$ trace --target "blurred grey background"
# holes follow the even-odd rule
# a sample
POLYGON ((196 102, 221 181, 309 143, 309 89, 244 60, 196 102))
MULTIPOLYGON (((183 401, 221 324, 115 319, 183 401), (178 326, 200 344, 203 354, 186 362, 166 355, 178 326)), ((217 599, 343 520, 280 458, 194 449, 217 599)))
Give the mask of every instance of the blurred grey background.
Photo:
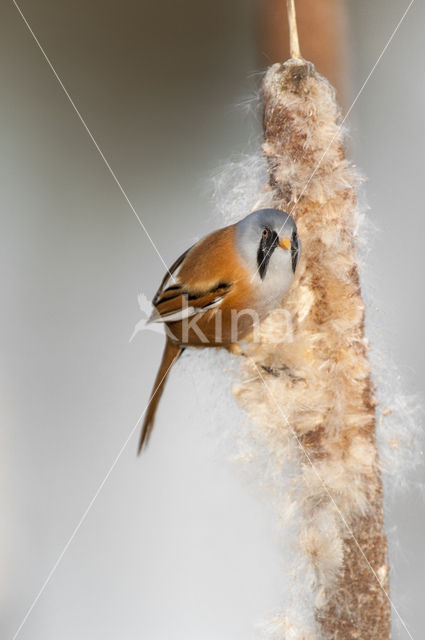
MULTIPOLYGON (((0 380, 2 437, 0 475, 2 513, 0 601, 0 637, 11 639, 146 405, 162 347, 162 336, 144 332, 128 343, 140 315, 136 294, 153 295, 164 269, 11 1, 2 3, 0 24, 1 140, 1 354, 0 380)), ((195 380, 189 373, 171 376, 150 447, 141 460, 136 458, 137 428, 18 636, 24 640, 117 639, 243 639, 255 637, 255 624, 281 602, 279 543, 266 506, 217 452, 215 433, 208 415, 227 387, 209 389, 208 367, 198 360, 195 380)), ((196 238, 223 223, 215 216, 206 185, 208 176, 235 154, 249 152, 258 146, 259 122, 234 107, 257 87, 260 65, 257 42, 258 1, 140 2, 24 1, 20 6, 167 263, 171 262, 196 238)), ((422 276, 425 267, 423 197, 425 87, 423 82, 425 5, 415 2, 350 115, 352 155, 368 178, 367 193, 371 219, 378 229, 368 260, 368 270, 383 320, 382 330, 408 390, 421 394, 425 377, 423 331, 425 317, 422 276)), ((387 526, 398 526, 398 549, 393 552, 394 598, 414 638, 420 638, 425 621, 422 593, 425 558, 423 543, 425 511, 418 492, 412 492, 390 510, 387 526)), ((350 73, 346 105, 352 102, 408 4, 397 0, 350 0, 348 28, 350 73)))

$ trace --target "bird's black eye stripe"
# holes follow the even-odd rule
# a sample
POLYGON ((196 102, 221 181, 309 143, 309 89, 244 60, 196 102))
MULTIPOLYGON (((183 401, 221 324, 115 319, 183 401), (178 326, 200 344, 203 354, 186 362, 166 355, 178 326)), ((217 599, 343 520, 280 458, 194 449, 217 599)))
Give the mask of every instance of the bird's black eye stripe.
POLYGON ((294 230, 291 237, 291 249, 292 269, 294 273, 295 273, 299 258, 299 239, 296 230, 294 230))
POLYGON ((270 259, 273 252, 278 245, 279 238, 277 232, 267 227, 263 227, 257 254, 257 259, 258 271, 262 280, 265 277, 270 259))

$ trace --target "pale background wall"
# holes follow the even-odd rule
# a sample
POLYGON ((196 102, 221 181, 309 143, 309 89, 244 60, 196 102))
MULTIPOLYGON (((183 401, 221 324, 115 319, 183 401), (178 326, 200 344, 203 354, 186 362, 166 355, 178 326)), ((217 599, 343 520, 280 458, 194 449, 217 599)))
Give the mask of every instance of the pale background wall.
MULTIPOLYGON (((2 511, 0 602, 0 637, 11 638, 147 402, 162 343, 160 335, 141 333, 131 345, 127 341, 140 317, 136 296, 141 291, 151 297, 162 274, 162 266, 11 3, 4 2, 0 24, 0 83, 2 88, 0 286, 2 300, 0 381, 2 438, 0 475, 2 511)), ((188 359, 167 386, 151 448, 141 460, 135 457, 137 430, 19 636, 23 640, 135 638, 233 639, 254 637, 254 624, 283 598, 279 546, 268 511, 231 465, 222 462, 213 408, 230 396, 226 379, 209 389, 209 369, 197 358, 193 377, 188 359)), ((205 2, 56 2, 44 0, 35 4, 24 1, 22 8, 167 263, 208 230, 220 225, 205 188, 206 178, 232 154, 255 148, 258 126, 232 107, 252 90, 256 70, 254 3, 241 0, 205 2)), ((369 179, 367 194, 378 229, 368 267, 387 339, 408 388, 421 394, 425 375, 422 329, 425 317, 422 278, 425 263, 422 211, 425 89, 422 80, 424 6, 416 2, 351 114, 354 157, 369 179)), ((423 503, 416 492, 398 502, 388 515, 389 526, 399 526, 399 548, 394 557, 397 603, 417 639, 425 622, 420 592, 424 573, 423 535, 425 516, 423 503)), ((357 92, 405 8, 397 0, 350 1, 352 96, 357 92)))

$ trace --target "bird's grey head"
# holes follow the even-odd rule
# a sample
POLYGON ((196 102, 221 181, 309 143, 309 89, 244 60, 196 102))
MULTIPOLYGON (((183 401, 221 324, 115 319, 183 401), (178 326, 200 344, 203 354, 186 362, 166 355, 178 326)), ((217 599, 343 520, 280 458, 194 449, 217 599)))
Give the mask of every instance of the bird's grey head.
POLYGON ((297 266, 300 254, 300 242, 298 237, 296 224, 293 218, 285 212, 275 209, 261 209, 248 215, 236 225, 236 239, 238 251, 253 273, 253 277, 257 276, 264 281, 268 273, 274 278, 278 277, 279 271, 282 277, 290 275, 292 279, 297 266))

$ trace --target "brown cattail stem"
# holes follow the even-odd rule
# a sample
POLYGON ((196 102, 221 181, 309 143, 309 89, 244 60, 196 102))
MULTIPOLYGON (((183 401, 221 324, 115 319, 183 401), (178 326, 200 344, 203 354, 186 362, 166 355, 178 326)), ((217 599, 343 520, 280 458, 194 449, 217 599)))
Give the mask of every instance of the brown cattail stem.
POLYGON ((359 178, 346 157, 334 91, 324 78, 318 75, 310 62, 293 60, 270 67, 264 79, 264 151, 269 167, 269 205, 291 213, 296 220, 303 250, 294 285, 282 305, 291 319, 289 332, 287 317, 278 312, 271 314, 262 327, 262 340, 244 351, 249 356, 242 366, 249 381, 235 389, 235 395, 258 425, 254 440, 265 446, 271 483, 278 482, 288 464, 297 465, 287 499, 291 504, 281 506, 283 518, 288 513, 298 513, 298 549, 309 562, 314 577, 311 609, 315 612, 316 629, 295 629, 289 613, 282 621, 282 638, 319 638, 329 640, 388 640, 390 636, 390 612, 386 537, 383 528, 382 488, 375 432, 375 403, 368 359, 368 346, 364 333, 364 307, 359 282, 355 241, 356 194, 359 178))
POLYGON ((300 47, 299 42, 298 32, 296 19, 295 0, 287 0, 287 9, 289 29, 290 49, 290 54, 291 58, 296 59, 301 59, 300 47))

